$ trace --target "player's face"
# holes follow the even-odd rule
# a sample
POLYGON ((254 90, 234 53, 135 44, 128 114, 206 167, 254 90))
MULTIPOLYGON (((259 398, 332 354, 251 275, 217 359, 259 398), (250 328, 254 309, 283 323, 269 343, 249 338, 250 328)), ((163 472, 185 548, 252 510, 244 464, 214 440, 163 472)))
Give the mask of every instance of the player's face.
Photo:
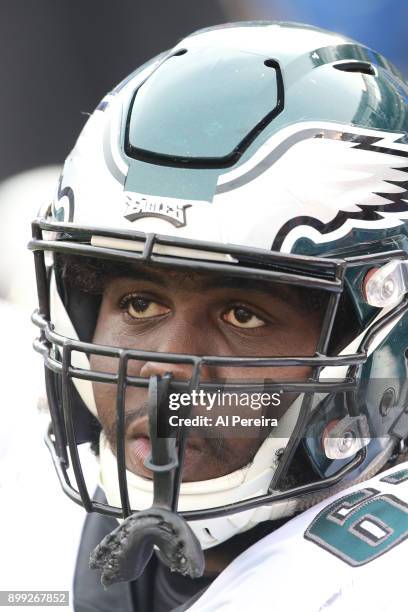
MULTIPOLYGON (((139 269, 137 273, 109 280, 105 286, 93 342, 100 344, 159 352, 223 356, 312 356, 315 352, 321 324, 322 309, 312 309, 298 289, 282 284, 268 285, 205 274, 170 271, 150 267, 139 269)), ((225 475, 247 464, 253 457, 268 432, 265 428, 253 428, 223 436, 223 427, 210 433, 208 428, 192 430, 189 435, 183 473, 183 481, 204 480, 225 475)), ((125 441, 127 468, 139 475, 149 478, 152 474, 144 467, 144 460, 150 451, 146 389, 128 387, 125 402, 125 441)), ((310 372, 307 366, 267 368, 206 367, 201 372, 201 381, 304 380, 310 372)), ((93 383, 99 418, 114 453, 116 445, 116 385, 93 383)), ((213 419, 219 415, 238 414, 243 417, 258 417, 262 414, 278 419, 293 399, 293 395, 280 397, 280 405, 256 411, 250 406, 220 406, 216 403, 210 413, 203 404, 193 408, 193 415, 210 415, 213 419)), ((191 375, 191 365, 130 361, 128 371, 130 375, 144 377, 171 372, 175 380, 188 380, 191 375)), ((94 370, 112 372, 117 371, 117 363, 106 357, 92 356, 91 365, 94 370)))

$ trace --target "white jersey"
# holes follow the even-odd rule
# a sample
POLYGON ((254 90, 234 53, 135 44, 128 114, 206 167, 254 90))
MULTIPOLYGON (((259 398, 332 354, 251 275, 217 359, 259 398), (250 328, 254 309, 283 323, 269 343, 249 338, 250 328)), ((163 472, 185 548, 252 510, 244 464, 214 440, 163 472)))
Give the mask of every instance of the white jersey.
POLYGON ((268 611, 291 612, 297 610, 304 612, 361 612, 366 609, 372 612, 391 612, 406 608, 407 594, 406 576, 408 557, 408 462, 398 465, 311 508, 261 540, 247 550, 233 561, 190 608, 190 612, 213 612, 268 611))

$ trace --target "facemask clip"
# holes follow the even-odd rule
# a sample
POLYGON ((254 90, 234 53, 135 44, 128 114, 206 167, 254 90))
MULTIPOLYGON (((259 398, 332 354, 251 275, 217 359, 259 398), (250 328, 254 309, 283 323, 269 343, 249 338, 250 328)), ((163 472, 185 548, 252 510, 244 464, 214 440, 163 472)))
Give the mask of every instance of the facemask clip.
POLYGON ((376 270, 370 272, 364 285, 365 300, 369 305, 380 308, 395 306, 402 301, 403 297, 408 291, 408 262, 403 260, 393 260, 376 270))
POLYGON ((332 459, 346 459, 354 456, 359 450, 368 445, 370 440, 368 423, 366 417, 362 415, 358 416, 351 416, 347 415, 325 433, 323 437, 323 447, 327 458, 332 459))

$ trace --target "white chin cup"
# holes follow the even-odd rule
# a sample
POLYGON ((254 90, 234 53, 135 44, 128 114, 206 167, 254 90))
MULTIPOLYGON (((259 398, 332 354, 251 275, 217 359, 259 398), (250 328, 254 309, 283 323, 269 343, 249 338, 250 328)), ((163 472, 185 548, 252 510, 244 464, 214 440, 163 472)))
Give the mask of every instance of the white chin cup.
MULTIPOLYGON (((279 430, 287 432, 292 431, 297 418, 302 398, 298 397, 280 420, 278 427, 274 428, 273 434, 263 442, 251 463, 225 476, 203 481, 186 482, 181 484, 178 507, 179 511, 194 511, 218 507, 266 494, 278 464, 277 451, 286 447, 289 438, 279 438, 279 430)), ((296 501, 282 501, 270 507, 261 507, 220 517, 204 520, 190 521, 189 524, 199 540, 203 549, 207 549, 217 545, 237 534, 253 527, 260 522, 294 514, 296 501)), ((116 507, 121 507, 119 488, 117 474, 117 462, 103 433, 100 439, 100 484, 106 495, 109 504, 116 507)), ((142 510, 151 507, 153 500, 153 481, 126 470, 130 504, 133 510, 142 510)))

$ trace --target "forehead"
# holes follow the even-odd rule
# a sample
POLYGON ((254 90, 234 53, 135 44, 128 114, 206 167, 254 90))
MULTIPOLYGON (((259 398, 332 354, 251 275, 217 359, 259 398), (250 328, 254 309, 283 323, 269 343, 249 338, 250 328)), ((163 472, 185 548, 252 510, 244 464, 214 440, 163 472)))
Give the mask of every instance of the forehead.
POLYGON ((219 279, 219 275, 206 272, 202 272, 181 268, 177 269, 166 267, 165 268, 155 265, 130 265, 127 270, 125 269, 122 270, 120 275, 115 278, 127 278, 130 280, 141 280, 155 284, 167 289, 176 288, 184 288, 203 289, 212 283, 216 283, 219 279))
POLYGON ((125 284, 143 286, 156 287, 169 292, 191 292, 209 295, 213 292, 240 293, 241 299, 257 296, 281 301, 302 310, 312 310, 321 309, 327 297, 326 292, 299 287, 295 284, 288 284, 275 281, 271 282, 257 279, 255 268, 253 274, 237 275, 228 275, 218 272, 197 271, 193 269, 165 267, 153 264, 131 263, 125 263, 81 256, 61 256, 58 261, 58 266, 61 270, 66 283, 88 294, 101 295, 108 291, 122 290, 125 284))
POLYGON ((231 276, 215 272, 204 272, 186 269, 165 268, 153 265, 142 265, 134 266, 130 265, 127 270, 121 270, 119 274, 110 278, 106 286, 111 288, 117 281, 126 279, 130 282, 139 280, 159 287, 170 292, 176 291, 202 293, 207 295, 213 292, 229 291, 244 292, 247 298, 251 293, 268 298, 273 298, 291 305, 298 307, 304 304, 305 289, 297 286, 284 283, 258 280, 255 273, 251 276, 247 274, 231 276))

